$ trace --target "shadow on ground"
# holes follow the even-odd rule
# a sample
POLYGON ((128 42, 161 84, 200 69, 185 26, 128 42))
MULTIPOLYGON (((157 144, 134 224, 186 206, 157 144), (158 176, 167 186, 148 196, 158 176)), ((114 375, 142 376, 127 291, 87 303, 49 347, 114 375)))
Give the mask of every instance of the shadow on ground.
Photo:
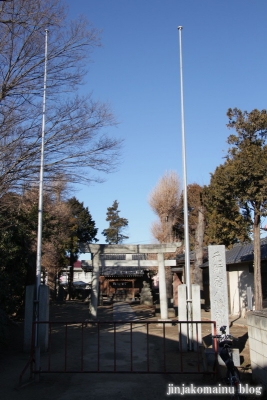
MULTIPOLYGON (((201 374, 197 375, 185 374, 181 375, 159 374, 91 373, 41 374, 40 383, 35 382, 18 389, 18 382, 19 376, 28 359, 28 355, 22 353, 22 337, 23 333, 22 324, 14 327, 12 335, 12 345, 6 348, 5 352, 1 354, 0 366, 1 396, 2 400, 32 400, 38 398, 38 400, 48 399, 71 400, 85 399, 136 400, 143 398, 160 399, 169 398, 167 394, 169 385, 179 386, 192 384, 201 387, 209 385, 216 386, 224 384, 222 370, 222 377, 217 379, 201 374)), ((64 304, 51 304, 51 320, 60 322, 85 321, 88 317, 88 305, 77 301, 64 304)), ((153 340, 150 344, 150 349, 153 369, 163 362, 162 343, 158 327, 155 320, 153 336, 153 340)), ((134 306, 133 308, 139 319, 154 319, 153 309, 148 307, 134 306)), ((99 321, 112 320, 113 315, 112 305, 99 307, 98 315, 99 321)), ((107 365, 114 363, 113 356, 113 344, 107 341, 105 345, 104 358, 107 365)), ((135 360, 142 366, 146 362, 145 357, 142 361, 142 355, 146 350, 141 333, 135 345, 139 347, 140 360, 135 360)), ((130 363, 122 349, 117 348, 119 357, 117 361, 122 369, 130 363)), ((241 347, 247 348, 247 333, 245 328, 238 328, 238 335, 241 339, 241 347)), ((55 354, 59 354, 57 362, 62 362, 62 339, 58 336, 59 343, 55 342, 55 354)), ((167 351, 171 356, 171 363, 175 363, 178 359, 178 350, 174 346, 167 351)), ((189 368, 199 362, 188 352, 186 362, 189 368)), ((72 346, 74 350, 79 339, 78 330, 73 329, 72 346)), ((168 347, 175 343, 172 337, 177 337, 177 330, 168 333, 168 347)), ((129 338, 129 333, 121 331, 125 346, 128 346, 129 338)), ((250 383, 250 373, 244 373, 244 382, 250 383)), ((93 339, 87 343, 96 352, 95 345, 93 339)), ((93 357, 86 360, 87 366, 91 365, 93 357)), ((95 329, 91 326, 87 326, 88 332, 95 329)), ((211 400, 218 396, 208 395, 211 400)), ((75 350, 70 356, 76 358, 75 350)))

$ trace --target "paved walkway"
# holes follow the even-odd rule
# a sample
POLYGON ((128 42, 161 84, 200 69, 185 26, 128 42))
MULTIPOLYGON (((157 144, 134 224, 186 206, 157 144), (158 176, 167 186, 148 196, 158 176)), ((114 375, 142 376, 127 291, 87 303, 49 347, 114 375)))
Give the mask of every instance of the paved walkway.
MULTIPOLYGON (((232 326, 234 325, 247 326, 247 320, 246 318, 242 318, 237 315, 229 315, 229 325, 232 326)), ((211 320, 211 313, 210 311, 206 312, 203 308, 201 311, 201 318, 205 320, 211 320)))
MULTIPOLYGON (((12 354, 6 359, 0 374, 1 395, 1 399, 6 400, 33 400, 37 398, 41 400, 88 400, 92 399, 97 400, 138 400, 142 399, 165 400, 171 398, 167 394, 169 384, 181 387, 182 382, 187 385, 192 383, 197 386, 212 384, 216 386, 216 381, 210 382, 207 377, 200 375, 181 376, 164 374, 151 375, 143 374, 114 374, 110 373, 94 374, 42 374, 40 382, 29 385, 19 390, 15 390, 15 386, 18 380, 18 377, 27 361, 28 356, 23 353, 12 354)), ((129 304, 117 302, 113 304, 113 319, 123 321, 138 319, 134 312, 129 304)), ((210 320, 210 313, 203 310, 202 318, 210 320)), ((246 320, 237 319, 233 324, 242 323, 246 324, 246 320)), ((106 320, 110 320, 110 315, 107 310, 106 320)), ((125 337, 125 346, 128 339, 126 335, 122 333, 125 337)), ((216 398, 212 395, 207 397, 212 400, 216 398)), ((64 314, 64 306, 61 305, 62 310, 61 314, 64 314)), ((107 352, 112 352, 112 347, 110 347, 107 352)), ((227 396, 222 396, 223 400, 227 398, 227 396)), ((186 396, 189 398, 194 398, 194 396, 186 396)), ((180 397, 176 394, 175 398, 180 397)))
MULTIPOLYGON (((123 302, 114 302, 113 305, 113 320, 116 321, 130 321, 137 320, 138 318, 129 303, 123 302)), ((246 318, 242 318, 237 315, 230 315, 229 318, 229 325, 232 326, 234 325, 247 326, 247 320, 246 318)), ((206 320, 211 320, 211 312, 209 311, 205 311, 203 308, 201 311, 201 319, 206 320)))
POLYGON ((124 302, 117 302, 113 303, 113 320, 116 321, 132 321, 137 319, 135 312, 134 312, 129 304, 124 302))

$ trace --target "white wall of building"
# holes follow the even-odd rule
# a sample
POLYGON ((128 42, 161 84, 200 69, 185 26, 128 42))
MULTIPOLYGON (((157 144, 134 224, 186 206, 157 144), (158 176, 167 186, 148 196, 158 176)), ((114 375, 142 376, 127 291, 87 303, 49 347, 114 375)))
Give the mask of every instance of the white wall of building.
POLYGON ((248 266, 233 266, 235 267, 230 266, 228 275, 229 283, 229 288, 230 314, 235 315, 239 315, 244 316, 247 309, 247 287, 251 287, 253 294, 254 285, 253 278, 254 280, 253 274, 249 272, 248 266))
POLYGON ((73 274, 73 282, 82 281, 86 283, 91 283, 92 279, 92 272, 86 272, 81 269, 76 269, 75 267, 73 274))

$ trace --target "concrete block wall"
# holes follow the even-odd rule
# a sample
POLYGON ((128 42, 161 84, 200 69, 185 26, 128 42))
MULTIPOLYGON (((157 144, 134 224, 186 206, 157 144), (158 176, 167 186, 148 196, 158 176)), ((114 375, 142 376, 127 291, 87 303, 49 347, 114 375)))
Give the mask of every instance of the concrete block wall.
POLYGON ((252 370, 252 376, 255 381, 262 384, 267 391, 267 310, 262 311, 252 311, 247 313, 247 317, 248 331, 250 351, 250 355, 252 370))

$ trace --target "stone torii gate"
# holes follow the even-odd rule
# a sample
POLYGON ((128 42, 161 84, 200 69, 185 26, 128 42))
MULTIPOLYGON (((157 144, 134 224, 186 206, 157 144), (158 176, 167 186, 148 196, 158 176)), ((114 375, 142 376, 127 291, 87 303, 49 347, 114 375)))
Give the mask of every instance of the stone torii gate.
MULTIPOLYGON (((91 253, 93 270, 92 277, 92 286, 90 308, 91 317, 95 319, 97 316, 98 294, 99 290, 99 279, 101 262, 100 255, 103 254, 157 254, 159 281, 160 308, 161 312, 161 319, 165 321, 168 317, 168 309, 166 289, 165 266, 164 253, 175 253, 177 248, 181 246, 181 242, 177 243, 154 244, 142 245, 117 245, 95 244, 81 245, 81 251, 85 253, 91 253)), ((138 262, 141 267, 144 261, 140 260, 138 262)))

